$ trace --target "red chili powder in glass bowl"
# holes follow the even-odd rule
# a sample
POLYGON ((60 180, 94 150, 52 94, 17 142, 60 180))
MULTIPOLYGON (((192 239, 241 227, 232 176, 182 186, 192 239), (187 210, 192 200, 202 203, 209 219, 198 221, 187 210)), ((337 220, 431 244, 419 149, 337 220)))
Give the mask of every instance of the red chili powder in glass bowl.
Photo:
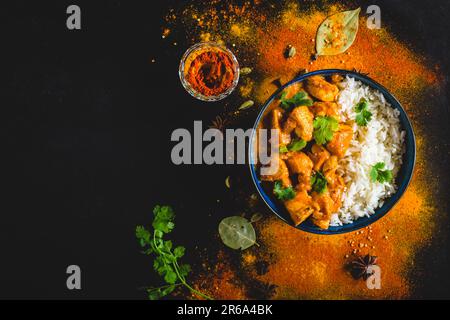
POLYGON ((239 79, 239 65, 233 53, 227 49, 217 44, 207 42, 197 44, 188 49, 181 60, 179 71, 181 81, 185 89, 194 97, 206 101, 217 101, 222 99, 229 95, 236 87, 239 79))

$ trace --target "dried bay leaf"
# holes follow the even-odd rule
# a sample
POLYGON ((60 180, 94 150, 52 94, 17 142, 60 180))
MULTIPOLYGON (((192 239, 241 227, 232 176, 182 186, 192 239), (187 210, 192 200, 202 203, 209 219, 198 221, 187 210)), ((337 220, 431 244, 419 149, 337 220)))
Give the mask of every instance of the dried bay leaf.
POLYGON ((358 9, 337 13, 325 19, 319 27, 316 36, 316 50, 318 55, 335 55, 346 51, 354 42, 358 30, 359 20, 359 15, 361 8, 358 9))
POLYGON ((236 216, 232 216, 223 219, 219 225, 219 234, 224 244, 229 247, 233 249, 239 249, 244 250, 252 246, 256 243, 256 234, 254 229, 251 223, 246 219, 242 217, 236 216))

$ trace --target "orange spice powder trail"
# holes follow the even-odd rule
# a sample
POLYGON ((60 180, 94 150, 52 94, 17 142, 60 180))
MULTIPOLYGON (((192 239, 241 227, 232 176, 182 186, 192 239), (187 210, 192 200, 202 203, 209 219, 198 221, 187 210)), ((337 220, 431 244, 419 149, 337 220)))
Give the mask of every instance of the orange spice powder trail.
MULTIPOLYGON (((403 44, 398 41, 386 29, 372 30, 365 27, 365 19, 361 18, 359 31, 354 44, 343 54, 332 56, 319 56, 314 62, 311 58, 315 52, 315 37, 317 26, 328 16, 323 12, 316 11, 299 15, 299 8, 294 6, 282 13, 282 20, 273 22, 267 27, 272 32, 267 32, 263 28, 258 30, 257 50, 261 53, 258 57, 258 67, 269 78, 280 78, 283 84, 303 70, 310 71, 333 68, 350 70, 355 69, 363 73, 368 73, 370 77, 384 85, 396 95, 408 97, 408 89, 417 90, 426 85, 432 85, 437 83, 437 78, 434 72, 425 66, 420 59, 416 56, 403 44), (297 49, 297 55, 290 59, 283 59, 283 51, 289 43, 297 49)), ((276 88, 272 85, 261 85, 257 92, 258 101, 264 102, 276 88)))
MULTIPOLYGON (((277 286, 273 299, 338 299, 379 298, 400 299, 410 297, 414 284, 407 275, 414 265, 415 254, 430 241, 434 230, 436 209, 434 205, 429 181, 424 173, 429 171, 427 156, 425 151, 426 135, 421 118, 430 111, 424 103, 424 92, 439 86, 439 78, 434 67, 430 68, 404 44, 398 40, 387 29, 369 30, 365 25, 365 19, 361 16, 359 32, 354 43, 346 53, 313 59, 315 45, 314 41, 317 28, 328 15, 341 10, 354 9, 331 5, 324 9, 306 9, 291 0, 278 13, 273 10, 266 11, 248 2, 241 7, 230 5, 224 13, 214 7, 200 11, 192 7, 182 13, 184 25, 191 23, 195 25, 194 31, 188 37, 195 41, 207 38, 232 46, 241 64, 248 64, 255 68, 253 79, 245 82, 245 87, 252 86, 245 94, 261 104, 277 89, 274 79, 284 84, 301 72, 332 68, 355 70, 365 73, 391 91, 403 104, 412 120, 417 140, 417 160, 415 173, 410 186, 400 201, 386 216, 369 227, 349 234, 330 236, 313 235, 294 229, 272 216, 256 228, 261 247, 250 249, 249 253, 259 257, 272 257, 266 274, 260 275, 250 271, 248 276, 277 286), (344 267, 354 256, 367 253, 378 256, 382 274, 382 290, 368 290, 364 281, 353 279, 344 267), (288 60, 282 55, 288 45, 295 46, 297 54, 288 60)), ((196 285, 219 299, 236 298, 246 298, 244 284, 240 285, 234 270, 227 262, 226 254, 220 252, 218 257, 219 263, 199 278, 196 285)), ((243 254, 243 264, 251 264, 253 260, 243 254)))

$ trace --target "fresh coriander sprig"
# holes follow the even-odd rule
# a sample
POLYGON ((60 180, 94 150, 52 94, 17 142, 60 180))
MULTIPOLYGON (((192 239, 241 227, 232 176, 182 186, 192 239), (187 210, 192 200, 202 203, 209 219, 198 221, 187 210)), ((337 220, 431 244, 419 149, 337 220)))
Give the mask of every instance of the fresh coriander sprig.
POLYGON ((355 120, 358 126, 366 126, 371 119, 372 117, 372 113, 366 109, 368 109, 368 102, 363 97, 358 104, 355 107, 356 116, 355 120))
POLYGON ((296 195, 296 193, 292 186, 285 188, 283 188, 281 181, 276 181, 274 185, 274 187, 273 191, 275 195, 279 200, 284 200, 282 201, 293 199, 296 195))
POLYGON ((314 119, 313 125, 314 129, 313 134, 317 144, 322 145, 332 140, 334 132, 338 130, 339 126, 339 122, 334 117, 326 116, 319 116, 314 119))
POLYGON ((280 153, 285 153, 291 151, 299 151, 305 148, 307 144, 307 142, 301 139, 295 138, 297 139, 293 139, 293 141, 286 146, 281 146, 279 150, 280 153))
POLYGON ((143 253, 147 255, 154 255, 153 268, 164 280, 166 285, 147 289, 149 299, 154 300, 159 299, 172 293, 177 286, 183 285, 192 292, 205 299, 212 300, 209 296, 195 289, 187 283, 186 278, 191 270, 190 264, 180 264, 179 259, 185 255, 185 248, 182 246, 173 247, 172 241, 163 239, 164 235, 170 233, 175 227, 174 221, 175 215, 171 207, 167 206, 160 206, 158 205, 153 208, 154 218, 152 225, 153 229, 153 234, 142 226, 136 226, 136 236, 144 250, 143 253))
POLYGON ((383 170, 385 166, 385 162, 378 162, 371 168, 370 175, 371 181, 374 182, 378 181, 380 183, 389 182, 391 181, 393 177, 392 172, 391 170, 383 170))
POLYGON ((283 109, 288 110, 289 110, 295 107, 302 106, 312 106, 313 102, 312 100, 308 98, 306 92, 302 91, 297 93, 291 98, 286 98, 286 92, 283 92, 280 99, 281 100, 280 105, 283 109))
POLYGON ((326 191, 327 187, 327 181, 325 177, 322 173, 323 172, 318 171, 311 176, 311 181, 312 190, 320 194, 324 193, 326 191))

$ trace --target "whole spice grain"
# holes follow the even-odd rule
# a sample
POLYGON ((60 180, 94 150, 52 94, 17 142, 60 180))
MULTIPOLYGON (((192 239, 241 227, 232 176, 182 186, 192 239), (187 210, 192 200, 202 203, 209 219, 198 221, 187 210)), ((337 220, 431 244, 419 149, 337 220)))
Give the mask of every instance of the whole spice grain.
POLYGON ((240 75, 242 75, 242 76, 250 74, 252 71, 253 70, 249 67, 244 67, 240 69, 240 75))
POLYGON ((230 178, 231 180, 230 176, 227 176, 225 180, 225 184, 228 189, 232 187, 231 186, 230 178))
POLYGON ((286 54, 287 58, 291 58, 295 56, 297 51, 296 48, 290 45, 289 45, 286 51, 286 54))
POLYGON ((244 110, 249 108, 253 106, 254 105, 254 101, 253 100, 250 100, 246 101, 243 103, 241 105, 238 109, 240 110, 244 110))
POLYGON ((349 264, 350 271, 352 275, 355 279, 359 279, 362 278, 365 280, 373 273, 368 269, 372 266, 377 264, 377 257, 368 254, 364 256, 360 256, 349 264))

